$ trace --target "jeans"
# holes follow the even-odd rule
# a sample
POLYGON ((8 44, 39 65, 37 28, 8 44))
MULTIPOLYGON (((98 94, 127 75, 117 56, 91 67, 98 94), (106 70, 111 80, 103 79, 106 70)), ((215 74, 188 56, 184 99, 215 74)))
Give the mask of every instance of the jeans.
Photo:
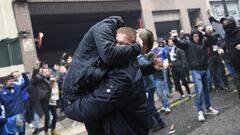
POLYGON ((237 77, 237 74, 234 68, 229 62, 225 61, 225 65, 227 69, 228 70, 232 77, 237 77))
POLYGON ((39 119, 40 119, 38 114, 35 112, 34 113, 34 124, 35 128, 39 128, 39 119))
POLYGON ((196 95, 196 106, 198 111, 203 111, 202 105, 203 103, 202 96, 204 97, 204 101, 206 109, 208 109, 211 105, 209 95, 209 90, 210 86, 208 86, 208 77, 207 77, 209 73, 208 71, 204 70, 192 70, 192 75, 194 83, 196 95))
POLYGON ((168 69, 163 69, 163 73, 164 81, 165 89, 164 89, 167 95, 171 94, 170 93, 169 88, 169 84, 167 83, 169 83, 168 79, 169 75, 168 77, 169 72, 168 74, 168 69))
POLYGON ((155 106, 154 97, 155 88, 151 88, 153 89, 149 89, 148 92, 147 104, 148 116, 149 127, 150 129, 155 127, 159 125, 164 125, 164 123, 160 117, 160 116, 155 106))
POLYGON ((160 99, 163 105, 164 108, 169 107, 169 104, 167 94, 168 94, 166 88, 167 90, 168 86, 167 88, 164 80, 155 80, 156 91, 158 96, 160 99))

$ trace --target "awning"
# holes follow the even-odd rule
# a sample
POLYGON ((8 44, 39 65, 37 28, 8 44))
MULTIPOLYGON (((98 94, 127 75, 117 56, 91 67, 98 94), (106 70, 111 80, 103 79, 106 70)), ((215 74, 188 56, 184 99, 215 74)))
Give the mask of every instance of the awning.
POLYGON ((88 1, 68 2, 29 2, 29 10, 31 15, 52 15, 71 14, 78 14, 91 13, 108 12, 112 12, 131 11, 141 11, 141 5, 139 0, 130 0, 126 1, 88 1))

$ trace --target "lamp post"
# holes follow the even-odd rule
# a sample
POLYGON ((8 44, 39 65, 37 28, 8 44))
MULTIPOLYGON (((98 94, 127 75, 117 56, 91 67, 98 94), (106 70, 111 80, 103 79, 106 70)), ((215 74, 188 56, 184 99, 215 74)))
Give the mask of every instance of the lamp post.
POLYGON ((224 10, 224 14, 225 16, 229 16, 228 8, 227 7, 226 0, 222 0, 224 10))

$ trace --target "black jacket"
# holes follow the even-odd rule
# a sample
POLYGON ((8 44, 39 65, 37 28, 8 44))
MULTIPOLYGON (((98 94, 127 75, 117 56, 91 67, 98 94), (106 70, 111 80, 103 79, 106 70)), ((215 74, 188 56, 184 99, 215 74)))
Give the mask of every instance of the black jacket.
POLYGON ((213 43, 213 42, 217 42, 217 39, 214 37, 210 35, 206 34, 206 38, 199 32, 195 30, 191 34, 190 40, 186 41, 180 41, 179 39, 175 38, 173 41, 176 46, 184 50, 186 53, 187 58, 189 65, 190 70, 207 70, 208 62, 208 47, 214 44, 213 43), (193 40, 193 34, 196 33, 200 34, 200 41, 202 41, 198 44, 194 43, 193 40))
POLYGON ((90 29, 85 35, 75 52, 72 62, 66 74, 64 83, 63 88, 63 94, 65 98, 69 98, 76 95, 72 91, 84 91, 85 87, 82 87, 90 81, 86 78, 86 74, 90 72, 91 73, 95 74, 92 69, 93 64, 96 63, 100 58, 103 63, 108 67, 112 65, 120 65, 129 61, 129 58, 137 57, 141 49, 139 45, 135 44, 131 46, 116 46, 116 32, 118 28, 123 26, 123 21, 120 17, 112 16, 94 25, 90 29))
POLYGON ((175 59, 177 60, 173 61, 171 60, 170 55, 171 51, 168 55, 168 58, 171 63, 172 63, 172 67, 175 68, 177 68, 188 69, 188 65, 187 60, 185 53, 182 49, 175 47, 174 49, 175 55, 176 53, 175 59))
POLYGON ((138 65, 136 62, 130 62, 130 64, 123 66, 115 68, 108 73, 105 80, 101 82, 101 83, 93 92, 88 94, 81 97, 76 101, 65 109, 66 115, 72 119, 82 122, 86 123, 89 135, 148 135, 148 125, 146 107, 146 96, 143 84, 142 75, 138 65), (88 123, 93 123, 90 127, 89 127, 88 123))
POLYGON ((226 35, 225 38, 225 47, 227 50, 227 54, 228 52, 229 59, 231 63, 237 72, 240 72, 240 51, 235 48, 236 45, 240 44, 240 27, 236 27, 231 33, 226 35))
POLYGON ((29 90, 32 91, 30 95, 31 97, 31 94, 34 98, 39 99, 50 100, 51 94, 51 87, 50 85, 49 78, 47 78, 37 73, 40 71, 38 69, 34 69, 33 72, 33 74, 30 87, 29 90), (37 90, 36 92, 33 90, 37 90))

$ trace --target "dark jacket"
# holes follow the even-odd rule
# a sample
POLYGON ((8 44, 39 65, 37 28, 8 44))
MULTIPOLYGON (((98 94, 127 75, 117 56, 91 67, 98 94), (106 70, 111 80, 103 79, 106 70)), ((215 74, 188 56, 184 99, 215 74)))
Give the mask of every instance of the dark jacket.
POLYGON ((173 61, 171 58, 170 54, 171 52, 168 54, 168 58, 169 62, 170 62, 172 63, 172 67, 175 68, 187 69, 186 70, 188 69, 188 65, 187 60, 185 53, 182 49, 175 47, 174 48, 175 57, 173 58, 177 59, 173 61))
POLYGON ((37 90, 37 92, 32 91, 34 92, 32 92, 33 96, 34 96, 38 99, 50 100, 51 92, 51 88, 49 80, 49 78, 47 78, 37 73, 40 71, 38 69, 34 69, 33 72, 32 80, 31 80, 32 90, 37 90))
POLYGON ((190 40, 186 41, 180 41, 179 39, 175 38, 173 41, 176 46, 184 50, 186 54, 189 65, 190 70, 207 70, 208 64, 208 47, 212 45, 214 43, 212 42, 217 42, 217 39, 214 37, 210 35, 206 34, 206 38, 199 32, 196 30, 195 30, 191 33, 190 40), (200 36, 200 42, 201 43, 197 44, 193 42, 193 35, 194 33, 198 33, 200 36))
POLYGON ((227 50, 227 54, 228 52, 229 59, 231 63, 237 72, 240 72, 240 50, 235 49, 236 45, 240 44, 240 27, 236 27, 231 33, 226 35, 225 38, 225 47, 227 50))
MULTIPOLYGON (((7 119, 5 117, 4 115, 3 117, 3 112, 4 112, 1 107, 0 108, 0 135, 7 135, 7 132, 5 128, 5 123, 6 125, 7 119)), ((0 101, 0 106, 2 105, 0 101)))
MULTIPOLYGON (((92 81, 85 77, 88 76, 88 73, 91 73, 95 74, 94 70, 90 67, 98 65, 98 61, 99 59, 105 64, 109 67, 112 65, 120 65, 129 61, 129 58, 135 57, 139 54, 141 49, 139 45, 135 44, 131 46, 116 46, 116 32, 118 28, 123 26, 123 21, 120 17, 112 16, 94 25, 90 29, 85 35, 75 52, 72 62, 66 74, 64 83, 63 88, 63 93, 65 98, 69 98, 75 96, 74 91, 84 91, 85 89, 84 85, 92 81)), ((97 72, 100 73, 102 72, 97 72)))
POLYGON ((93 92, 88 94, 81 97, 76 101, 65 109, 66 115, 72 119, 77 120, 81 122, 87 123, 93 123, 90 128, 88 125, 87 127, 89 135, 94 135, 94 131, 98 135, 148 135, 148 125, 146 107, 146 96, 144 88, 144 84, 142 79, 142 75, 137 62, 130 62, 130 64, 123 66, 115 68, 108 73, 105 80, 101 82, 101 83, 93 92), (103 126, 96 126, 97 123, 103 126))

